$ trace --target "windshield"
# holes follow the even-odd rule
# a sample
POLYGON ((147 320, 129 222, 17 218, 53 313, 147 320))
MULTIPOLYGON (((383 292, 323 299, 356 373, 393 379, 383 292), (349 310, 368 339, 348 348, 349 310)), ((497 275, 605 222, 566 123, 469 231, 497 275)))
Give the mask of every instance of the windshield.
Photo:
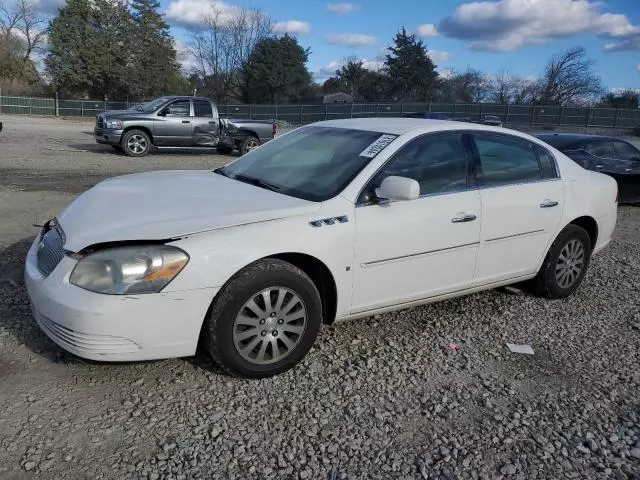
POLYGON ((141 112, 148 113, 154 112, 157 109, 163 104, 167 102, 170 99, 167 97, 160 97, 160 98, 147 102, 140 104, 135 107, 136 110, 141 112))
POLYGON ((284 194, 313 201, 327 200, 342 191, 348 184, 376 154, 394 140, 396 136, 377 132, 314 126, 308 126, 296 130, 257 148, 226 167, 216 171, 221 174, 284 194))

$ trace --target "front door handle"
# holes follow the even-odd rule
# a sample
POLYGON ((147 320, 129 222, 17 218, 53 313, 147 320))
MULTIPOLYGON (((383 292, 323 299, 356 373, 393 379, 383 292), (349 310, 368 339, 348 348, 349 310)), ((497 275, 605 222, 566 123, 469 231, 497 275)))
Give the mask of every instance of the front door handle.
POLYGON ((183 123, 187 124, 191 122, 188 120, 182 120, 182 124, 183 123))
POLYGON ((457 223, 468 222, 476 220, 476 215, 472 214, 464 214, 459 216, 452 218, 451 222, 453 223, 457 223))
POLYGON ((544 202, 540 204, 540 208, 549 208, 554 207, 558 205, 558 201, 546 200, 544 202))

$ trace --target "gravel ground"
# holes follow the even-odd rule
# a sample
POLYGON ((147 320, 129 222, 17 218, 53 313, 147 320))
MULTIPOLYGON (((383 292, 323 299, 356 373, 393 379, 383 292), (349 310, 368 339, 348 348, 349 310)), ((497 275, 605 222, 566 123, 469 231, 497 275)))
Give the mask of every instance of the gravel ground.
POLYGON ((30 225, 50 218, 80 192, 106 176, 144 170, 174 168, 213 168, 229 159, 211 154, 170 154, 132 160, 91 143, 90 124, 5 116, 0 144, 0 479, 52 478, 235 479, 300 478, 513 479, 640 479, 640 208, 620 207, 618 227, 612 245, 594 259, 583 286, 568 300, 548 301, 503 289, 325 328, 304 363, 279 377, 255 381, 226 377, 201 354, 193 358, 130 364, 102 364, 80 360, 59 349, 41 333, 31 316, 21 276, 22 262, 35 229, 30 225), (509 353, 504 343, 532 343, 534 356, 509 353))

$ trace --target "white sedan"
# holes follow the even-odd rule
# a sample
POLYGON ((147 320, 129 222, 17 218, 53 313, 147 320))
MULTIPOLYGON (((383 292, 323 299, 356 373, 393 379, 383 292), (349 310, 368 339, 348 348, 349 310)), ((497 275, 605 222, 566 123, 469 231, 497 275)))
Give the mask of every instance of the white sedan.
POLYGON ((327 121, 296 129, 215 171, 163 171, 123 176, 103 181, 77 198, 37 236, 26 258, 26 283, 37 323, 53 341, 78 356, 103 361, 130 361, 194 355, 200 339, 216 362, 232 374, 261 378, 282 372, 297 364, 312 347, 321 325, 395 310, 529 280, 533 291, 548 298, 566 298, 582 284, 591 256, 609 243, 616 222, 617 188, 613 178, 585 170, 558 151, 529 135, 488 126, 434 120, 383 118, 327 121))

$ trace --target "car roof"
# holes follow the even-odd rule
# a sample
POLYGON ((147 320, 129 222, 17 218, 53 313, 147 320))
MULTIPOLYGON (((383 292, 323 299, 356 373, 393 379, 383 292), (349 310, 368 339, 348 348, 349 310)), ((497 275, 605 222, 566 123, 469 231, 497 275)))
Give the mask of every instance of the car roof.
POLYGON ((163 98, 170 100, 186 99, 201 100, 209 101, 211 100, 205 97, 183 96, 167 96, 163 98))
POLYGON ((557 148, 570 148, 586 142, 597 141, 609 141, 618 140, 618 139, 610 136, 600 135, 580 134, 564 133, 541 133, 534 136, 539 139, 557 148))
POLYGON ((476 130, 499 131, 504 132, 504 130, 497 130, 496 127, 492 127, 479 124, 473 124, 463 125, 458 121, 432 119, 397 117, 385 117, 383 118, 369 118, 345 119, 322 121, 314 123, 313 126, 318 126, 359 130, 370 131, 399 135, 415 130, 420 130, 427 132, 445 130, 450 130, 471 129, 476 130))

